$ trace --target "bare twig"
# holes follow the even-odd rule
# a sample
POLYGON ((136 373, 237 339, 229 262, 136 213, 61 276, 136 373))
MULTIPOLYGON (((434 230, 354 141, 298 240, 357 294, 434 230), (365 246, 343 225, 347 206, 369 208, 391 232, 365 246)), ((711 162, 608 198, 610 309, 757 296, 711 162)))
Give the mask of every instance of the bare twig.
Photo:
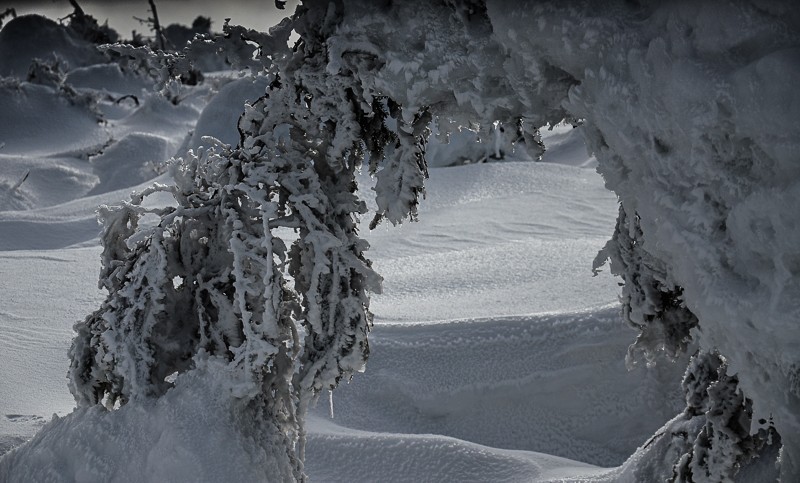
POLYGON ((69 0, 70 5, 71 4, 74 9, 73 15, 75 15, 81 17, 85 15, 85 13, 82 8, 81 8, 77 2, 77 0, 69 0))
POLYGON ((28 177, 30 173, 30 170, 27 170, 21 179, 12 186, 9 190, 4 193, 0 193, 0 201, 4 201, 12 196, 15 191, 21 186, 28 177))
POLYGON ((131 94, 121 96, 114 101, 116 104, 120 104, 120 102, 126 99, 132 99, 137 107, 141 104, 140 103, 136 95, 131 94))
POLYGON ((165 51, 165 43, 160 24, 158 17, 156 5, 154 0, 148 0, 152 14, 152 21, 153 27, 160 46, 160 50, 165 51))
POLYGON ((642 449, 645 449, 659 438, 665 434, 664 430, 661 432, 656 434, 651 437, 645 444, 642 449))
POLYGON ((30 173, 30 170, 26 170, 25 174, 23 176, 10 190, 10 192, 13 192, 21 186, 28 177, 30 173))

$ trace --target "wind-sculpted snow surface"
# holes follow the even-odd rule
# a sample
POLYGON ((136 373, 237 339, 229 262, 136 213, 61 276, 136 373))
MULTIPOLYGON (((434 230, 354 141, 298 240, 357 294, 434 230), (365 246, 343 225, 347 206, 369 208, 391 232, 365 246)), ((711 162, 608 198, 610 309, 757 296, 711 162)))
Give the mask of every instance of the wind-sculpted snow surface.
MULTIPOLYGON (((423 324, 378 324, 371 339, 374 352, 367 371, 358 382, 339 389, 333 395, 334 423, 348 428, 393 433, 440 434, 497 448, 525 449, 608 467, 620 464, 643 443, 642 434, 651 434, 680 409, 680 388, 674 383, 680 379, 688 358, 651 370, 642 367, 628 373, 624 366, 624 348, 631 332, 619 323, 617 306, 592 311, 508 317, 493 319, 462 319, 423 324)), ((328 404, 320 404, 316 412, 321 419, 327 415, 328 404)))

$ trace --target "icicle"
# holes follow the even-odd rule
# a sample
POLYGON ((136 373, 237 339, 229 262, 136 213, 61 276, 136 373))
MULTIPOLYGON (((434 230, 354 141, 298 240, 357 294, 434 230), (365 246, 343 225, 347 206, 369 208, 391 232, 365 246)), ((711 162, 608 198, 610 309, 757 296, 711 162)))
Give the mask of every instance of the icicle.
POLYGON ((495 121, 492 125, 493 143, 493 154, 496 159, 502 159, 501 149, 502 143, 502 139, 501 135, 502 131, 501 125, 499 121, 495 121))

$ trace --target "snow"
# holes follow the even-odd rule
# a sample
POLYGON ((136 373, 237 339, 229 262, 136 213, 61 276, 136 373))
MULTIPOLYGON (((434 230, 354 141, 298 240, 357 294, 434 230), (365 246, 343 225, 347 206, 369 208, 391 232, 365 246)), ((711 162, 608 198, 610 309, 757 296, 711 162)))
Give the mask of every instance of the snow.
MULTIPOLYGON (((235 430, 242 422, 233 420, 235 400, 221 390, 220 382, 209 376, 210 372, 181 378, 173 391, 156 401, 130 403, 111 413, 100 406, 77 409, 65 417, 54 416, 30 443, 0 461, 0 475, 13 481, 222 481, 258 481, 263 479, 263 468, 276 467, 269 454, 256 451, 251 439, 235 430)), ((286 480, 286 475, 273 475, 271 481, 286 480)))
MULTIPOLYGON (((99 248, 62 250, 2 250, 0 257, 0 271, 6 276, 0 277, 0 290, 3 302, 0 311, 0 351, 3 355, 0 370, 1 389, 0 395, 0 451, 6 452, 15 438, 29 438, 45 420, 49 420, 53 413, 66 414, 75 406, 66 386, 67 349, 73 336, 72 323, 93 310, 102 298, 96 282, 98 272, 99 248)), ((24 232, 13 232, 4 224, 1 239, 30 235, 24 232)), ((47 236, 49 230, 43 230, 42 236, 47 236)))
POLYGON ((572 311, 605 304, 615 300, 618 287, 605 272, 596 278, 589 276, 585 262, 604 242, 608 226, 613 223, 616 203, 591 171, 562 165, 526 162, 503 162, 444 168, 433 168, 427 184, 428 197, 420 206, 420 222, 393 227, 381 227, 366 235, 372 246, 370 252, 379 273, 392 274, 384 281, 384 294, 373 299, 373 309, 378 320, 409 321, 427 321, 512 315, 529 312, 572 311))
MULTIPOLYGON (((577 138, 578 157, 551 155, 550 163, 509 162, 431 169, 428 198, 420 208, 420 221, 368 233, 375 267, 385 276, 385 295, 372 299, 376 320, 367 372, 333 394, 334 420, 322 404, 312 412, 306 469, 313 481, 438 480, 462 481, 544 479, 598 473, 592 464, 619 465, 644 439, 680 409, 679 382, 683 367, 626 372, 623 358, 631 333, 618 321, 617 284, 608 276, 591 277, 590 261, 607 236, 616 211, 616 201, 593 171, 569 166, 585 164, 589 157, 577 138), (342 454, 359 454, 357 467, 340 464, 342 454)), ((79 109, 65 105, 47 116, 52 125, 75 126, 75 133, 43 127, 21 142, 12 123, 2 123, 4 140, 2 182, 12 186, 28 169, 31 173, 18 191, 26 196, 0 212, 0 267, 8 276, 0 279, 4 303, 0 318, 0 380, 0 451, 5 452, 41 430, 32 442, 2 459, 0 473, 25 479, 147 481, 163 479, 215 481, 237 466, 241 482, 255 477, 246 470, 266 463, 263 455, 248 455, 243 437, 232 433, 222 401, 209 400, 207 388, 189 384, 150 406, 130 403, 112 414, 98 408, 76 410, 65 380, 72 323, 94 310, 104 298, 97 286, 98 260, 96 206, 116 202, 160 177, 154 170, 182 147, 197 148, 206 134, 235 145, 237 108, 263 91, 265 84, 243 79, 224 84, 215 95, 190 95, 194 104, 173 106, 143 88, 144 81, 104 65, 73 69, 66 78, 83 91, 137 95, 141 106, 101 104, 108 121, 99 125, 79 109), (63 152, 82 153, 79 157, 58 156, 63 152), (100 155, 91 151, 106 142, 100 155)), ((29 102, 43 102, 55 95, 50 87, 21 84, 29 102)), ((29 105, 2 111, 10 118, 37 108, 29 105)), ((369 191, 369 178, 363 175, 363 190, 369 191)))
MULTIPOLYGON (((633 161, 646 144, 660 150, 650 133, 678 141, 717 122, 715 117, 683 122, 702 96, 694 91, 710 65, 675 64, 675 70, 641 82, 653 102, 638 113, 623 109, 618 98, 634 91, 629 73, 587 70, 584 97, 569 97, 575 111, 595 102, 607 141, 623 158, 615 172, 608 153, 598 153, 605 180, 592 170, 598 163, 581 142, 584 128, 558 127, 542 136, 549 149, 542 162, 516 161, 432 168, 418 222, 368 232, 366 218, 362 228, 375 269, 385 277, 384 293, 371 299, 375 318, 368 369, 332 394, 332 420, 326 400, 311 411, 305 472, 315 481, 643 481, 662 472, 670 446, 657 437, 660 428, 684 422, 674 417, 684 406, 679 386, 688 358, 627 371, 624 356, 635 335, 619 320, 618 283, 606 271, 593 278, 590 263, 613 229, 618 200, 610 186, 641 211, 655 253, 674 262, 672 276, 693 294, 686 301, 705 323, 700 345, 728 348, 733 368, 757 367, 742 377, 743 386, 792 430, 797 428, 796 404, 773 405, 794 394, 769 384, 770 373, 796 364, 798 199, 796 92, 765 81, 769 75, 795 76, 797 49, 755 52, 744 66, 711 65, 718 84, 742 103, 727 118, 766 154, 765 169, 741 167, 749 177, 744 187, 726 171, 702 164, 704 150, 724 147, 721 142, 669 144, 674 153, 646 167, 633 161), (710 174, 722 188, 685 196, 697 176, 710 174), (725 212, 709 215, 707 193, 729 193, 725 212), (720 242, 706 225, 717 214, 725 219, 730 235, 720 242), (729 247, 730 263, 719 264, 719 246, 729 247), (674 179, 681 196, 659 183, 674 179), (749 322, 767 324, 764 330, 747 329, 749 322), (662 105, 666 98, 684 99, 683 104, 662 105), (663 112, 668 121, 651 119, 651 112, 663 112)), ((263 478, 275 455, 255 450, 245 422, 233 420, 235 400, 220 392, 219 372, 201 368, 178 377, 175 387, 157 401, 135 401, 109 413, 100 407, 76 409, 65 380, 73 324, 97 308, 105 296, 97 287, 99 260, 97 206, 120 202, 154 181, 169 181, 162 163, 204 143, 206 135, 235 145, 239 136, 231 122, 264 86, 228 73, 215 84, 186 88, 177 106, 153 92, 150 81, 99 63, 77 39, 68 38, 39 17, 7 24, 0 34, 0 75, 24 77, 31 59, 57 46, 68 63, 67 83, 96 97, 103 122, 88 107, 68 101, 55 86, 0 82, 0 310, 0 481, 251 481, 263 478), (133 94, 141 104, 115 102, 114 97, 133 94), (34 42, 26 35, 35 28, 48 31, 34 42)), ((726 29, 713 29, 713 12, 685 7, 664 21, 698 25, 692 43, 701 58, 735 43, 726 29)), ((569 52, 562 65, 575 73, 590 62, 574 42, 553 33, 548 49, 569 52)), ((515 43, 523 40, 525 16, 511 10, 491 13, 515 43)), ((665 43, 654 40, 647 50, 630 53, 650 58, 666 55, 665 43)), ((610 36, 588 30, 582 41, 593 45, 610 36)), ((469 97, 470 110, 490 112, 491 104, 469 97)), ((363 173, 360 189, 369 201, 370 179, 363 173)), ((751 467, 748 482, 769 475, 751 467)), ((397 63, 393 69, 401 78, 410 64, 397 63)), ((446 77, 451 65, 427 68, 446 77)), ((671 27, 673 49, 685 48, 671 27)), ((421 94, 409 78, 408 93, 421 94)), ((585 133, 596 144, 600 131, 585 133)))
MULTIPOLYGON (((589 263, 614 217, 615 201, 602 187, 602 180, 591 171, 555 164, 515 162, 432 169, 429 201, 422 205, 421 222, 373 232, 370 237, 376 267, 386 277, 385 294, 372 299, 377 322, 372 335, 372 354, 366 372, 333 394, 335 419, 331 420, 325 403, 312 411, 306 470, 313 481, 508 481, 553 479, 598 474, 599 470, 586 462, 608 467, 619 464, 680 408, 679 381, 686 363, 627 372, 623 358, 633 333, 619 322, 615 282, 609 277, 591 277, 589 263), (491 212, 493 228, 484 234, 478 222, 491 212), (356 466, 341 463, 344 454, 358 454, 356 466), (488 212, 476 212, 479 199, 489 203, 488 212), (522 223, 534 215, 544 219, 536 223, 522 223)), ((6 447, 28 437, 55 413, 61 416, 0 468, 36 479, 50 471, 68 482, 73 467, 67 462, 94 454, 102 463, 92 464, 90 478, 147 482, 151 475, 133 469, 161 466, 169 477, 172 465, 208 470, 206 481, 214 481, 217 468, 233 468, 237 460, 198 460, 218 441, 231 445, 221 414, 204 415, 201 428, 191 424, 202 412, 178 394, 154 409, 127 405, 119 417, 83 410, 67 415, 74 404, 64 382, 72 323, 94 309, 103 299, 96 285, 99 248, 60 248, 47 250, 6 250, 0 258, 3 273, 14 273, 0 282, 6 305, 1 315, 3 352, 2 379, 12 391, 0 391, 0 407, 5 415, 0 424, 6 447), (82 439, 75 434, 100 432, 123 436, 82 439), (116 464, 119 452, 130 456, 116 464)), ((177 479, 190 482, 198 473, 184 472, 177 479)), ((91 201, 82 207, 91 215, 91 201)))
MULTIPOLYGON (((579 312, 440 321, 427 323, 378 323, 371 338, 372 355, 365 373, 348 385, 333 392, 334 423, 349 428, 379 432, 444 435, 496 448, 526 449, 604 466, 620 465, 643 441, 642 434, 650 434, 680 409, 678 389, 672 383, 683 374, 683 366, 676 364, 649 371, 643 367, 628 373, 624 367, 624 351, 631 332, 619 324, 617 306, 579 312), (616 389, 609 391, 607 386, 613 383, 616 389)), ((314 414, 322 420, 327 414, 327 409, 321 402, 314 414)), ((314 455, 314 441, 309 442, 309 454, 314 455)))
POLYGON ((265 77, 250 78, 246 77, 229 82, 220 88, 219 93, 210 100, 197 120, 186 148, 195 150, 199 147, 204 145, 209 146, 201 140, 205 136, 211 136, 229 145, 236 146, 240 139, 237 124, 241 111, 231 106, 243 106, 247 102, 251 103, 264 94, 267 84, 265 77))
POLYGON ((2 141, 4 145, 0 152, 4 155, 70 155, 85 155, 100 148, 107 141, 108 136, 98 124, 95 116, 84 107, 73 105, 66 99, 59 95, 50 87, 25 83, 18 86, 7 83, 0 86, 0 109, 16 122, 4 124, 2 141), (47 116, 43 118, 38 113, 47 112, 47 116), (69 123, 62 123, 66 119, 70 119, 69 123))
POLYGON ((71 68, 75 68, 102 62, 102 56, 91 48, 89 44, 70 31, 61 28, 56 21, 38 15, 27 15, 14 22, 7 21, 0 33, 0 56, 3 60, 0 70, 0 76, 22 78, 26 77, 32 60, 37 59, 49 60, 53 58, 54 53, 71 68))

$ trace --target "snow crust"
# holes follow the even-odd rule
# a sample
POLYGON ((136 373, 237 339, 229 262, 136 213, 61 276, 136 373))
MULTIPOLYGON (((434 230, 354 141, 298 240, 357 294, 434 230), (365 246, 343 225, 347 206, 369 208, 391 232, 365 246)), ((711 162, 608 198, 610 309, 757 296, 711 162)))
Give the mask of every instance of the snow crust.
POLYGON ((455 168, 433 168, 427 184, 429 195, 420 208, 420 222, 393 227, 381 227, 367 234, 377 271, 393 275, 385 280, 383 295, 372 300, 376 319, 416 322, 469 318, 518 315, 523 305, 529 312, 574 311, 593 306, 601 306, 616 299, 617 287, 607 272, 597 277, 588 276, 584 259, 604 243, 604 232, 614 216, 615 200, 597 181, 596 173, 559 164, 542 164, 527 162, 506 162, 473 165, 455 168), (476 258, 483 260, 481 269, 476 268, 476 258))

